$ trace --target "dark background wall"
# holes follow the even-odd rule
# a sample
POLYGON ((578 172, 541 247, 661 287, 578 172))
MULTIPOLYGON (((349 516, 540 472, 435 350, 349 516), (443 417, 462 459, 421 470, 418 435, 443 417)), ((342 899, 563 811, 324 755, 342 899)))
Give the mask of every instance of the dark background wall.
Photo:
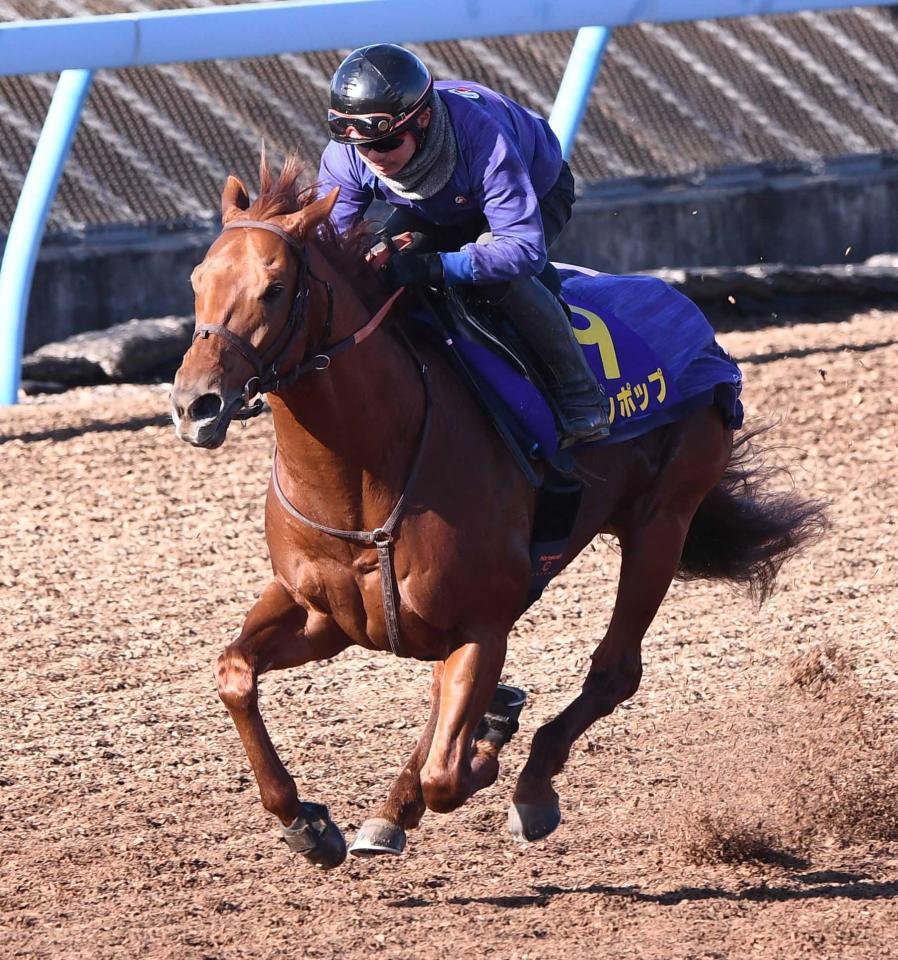
POLYGON ((576 218, 552 251, 553 259, 579 263, 607 272, 626 272, 665 267, 732 266, 759 263, 785 263, 795 265, 859 263, 876 254, 898 251, 898 159, 868 157, 829 162, 816 173, 779 171, 768 173, 759 167, 742 168, 706 178, 701 185, 676 184, 646 186, 639 183, 601 186, 586 192, 575 205, 576 218))
MULTIPOLYGON (((898 252, 898 160, 878 156, 833 161, 815 172, 767 172, 761 167, 738 168, 705 178, 703 183, 634 180, 607 182, 584 190, 575 207, 575 216, 552 252, 552 259, 619 273, 667 267, 735 266, 754 263, 825 264, 861 262, 874 254, 898 252)), ((193 307, 189 276, 218 230, 217 223, 208 219, 188 228, 95 229, 79 238, 46 242, 36 269, 26 335, 26 352, 81 331, 102 328, 134 318, 191 314, 193 307)))
POLYGON ((47 242, 42 249, 35 271, 26 327, 25 354, 46 343, 59 341, 75 333, 108 327, 131 319, 175 315, 184 316, 193 312, 193 295, 189 280, 192 270, 202 259, 218 228, 210 224, 168 232, 157 232, 150 229, 111 232, 95 231, 81 241, 71 240, 64 243, 47 242))

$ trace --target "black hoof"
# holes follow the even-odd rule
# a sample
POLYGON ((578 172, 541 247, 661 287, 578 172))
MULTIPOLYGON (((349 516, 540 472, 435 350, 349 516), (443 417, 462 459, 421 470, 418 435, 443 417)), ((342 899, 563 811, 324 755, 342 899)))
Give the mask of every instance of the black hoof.
POLYGON ((561 822, 561 814, 559 805, 556 801, 554 804, 540 804, 512 803, 508 812, 508 829, 516 839, 522 841, 533 842, 544 838, 553 832, 561 822))
POLYGON ((305 856, 308 861, 324 869, 332 869, 342 864, 348 855, 345 839, 340 829, 330 818, 326 806, 312 803, 301 803, 299 814, 290 827, 282 827, 282 836, 290 849, 305 856))

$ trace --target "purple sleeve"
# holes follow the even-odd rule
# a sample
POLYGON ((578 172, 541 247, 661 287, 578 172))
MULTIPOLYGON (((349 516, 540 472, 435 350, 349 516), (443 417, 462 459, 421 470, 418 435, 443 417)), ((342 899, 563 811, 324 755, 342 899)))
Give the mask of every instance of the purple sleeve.
POLYGON ((527 166, 517 149, 498 124, 481 122, 476 133, 470 133, 464 147, 473 181, 482 184, 478 199, 493 236, 493 241, 486 244, 468 244, 462 248, 471 260, 471 271, 475 284, 507 281, 518 277, 538 274, 548 261, 541 215, 527 166))
POLYGON ((373 190, 363 182, 353 161, 353 149, 331 141, 322 153, 318 176, 318 197, 324 196, 335 186, 340 186, 340 193, 331 215, 332 222, 340 234, 361 221, 373 198, 373 190))

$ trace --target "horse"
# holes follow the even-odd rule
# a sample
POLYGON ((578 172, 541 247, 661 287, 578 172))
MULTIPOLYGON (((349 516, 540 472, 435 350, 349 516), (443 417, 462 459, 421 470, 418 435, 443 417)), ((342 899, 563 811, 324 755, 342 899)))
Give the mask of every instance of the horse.
MULTIPOLYGON (((242 180, 229 176, 221 196, 222 230, 192 275, 196 307, 196 332, 173 382, 170 407, 178 438, 201 449, 221 446, 231 423, 255 414, 267 393, 276 440, 264 517, 273 576, 246 616, 239 635, 216 660, 217 689, 242 741, 265 809, 278 820, 287 844, 319 867, 334 868, 346 858, 346 841, 324 804, 301 800, 269 737, 257 703, 260 675, 331 658, 352 645, 431 662, 430 711, 416 746, 375 816, 364 822, 351 849, 356 855, 399 854, 427 811, 450 812, 497 779, 500 751, 516 728, 521 702, 498 697, 512 689, 500 684, 509 632, 527 606, 536 492, 451 366, 430 341, 416 338, 401 291, 388 296, 358 243, 335 234, 328 219, 339 191, 320 197, 301 183, 301 165, 291 156, 276 175, 262 155, 259 194, 253 203, 242 180)), ((620 569, 613 610, 578 694, 560 714, 537 730, 513 793, 507 825, 518 840, 535 841, 550 834, 562 819, 559 797, 552 785, 578 736, 637 692, 642 676, 641 642, 674 578, 728 581, 766 597, 782 563, 820 531, 822 507, 793 493, 772 494, 750 431, 737 437, 712 404, 626 442, 584 445, 573 452, 576 469, 588 480, 560 566, 568 564, 600 533, 619 541, 620 569)))

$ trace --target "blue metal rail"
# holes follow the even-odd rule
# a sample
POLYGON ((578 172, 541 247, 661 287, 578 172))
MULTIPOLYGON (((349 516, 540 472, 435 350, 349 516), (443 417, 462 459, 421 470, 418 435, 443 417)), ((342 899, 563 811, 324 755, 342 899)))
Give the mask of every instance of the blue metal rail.
POLYGON ((570 159, 577 133, 585 111, 611 32, 606 26, 582 27, 578 33, 553 106, 549 121, 561 144, 565 159, 570 159))
POLYGON ((32 159, 9 231, 0 272, 0 404, 9 405, 16 403, 19 384, 29 298, 33 274, 49 211, 92 79, 92 71, 71 69, 62 72, 49 107, 47 116, 32 159))
POLYGON ((62 71, 14 216, 0 269, 0 406, 16 403, 30 287, 47 216, 95 70, 201 60, 251 57, 349 47, 401 37, 406 43, 575 29, 581 26, 550 117, 567 158, 570 154, 611 28, 639 21, 665 22, 843 8, 858 5, 849 0, 602 0, 468 0, 464 4, 432 6, 416 0, 288 0, 284 2, 0 24, 0 75, 62 71))
POLYGON ((851 0, 601 0, 467 0, 463 3, 431 5, 417 0, 289 0, 282 2, 2 24, 0 28, 0 75, 79 69, 119 68, 208 59, 250 57, 357 46, 364 43, 399 39, 418 42, 575 29, 597 23, 610 28, 640 21, 662 22, 772 14, 856 6, 851 0))

